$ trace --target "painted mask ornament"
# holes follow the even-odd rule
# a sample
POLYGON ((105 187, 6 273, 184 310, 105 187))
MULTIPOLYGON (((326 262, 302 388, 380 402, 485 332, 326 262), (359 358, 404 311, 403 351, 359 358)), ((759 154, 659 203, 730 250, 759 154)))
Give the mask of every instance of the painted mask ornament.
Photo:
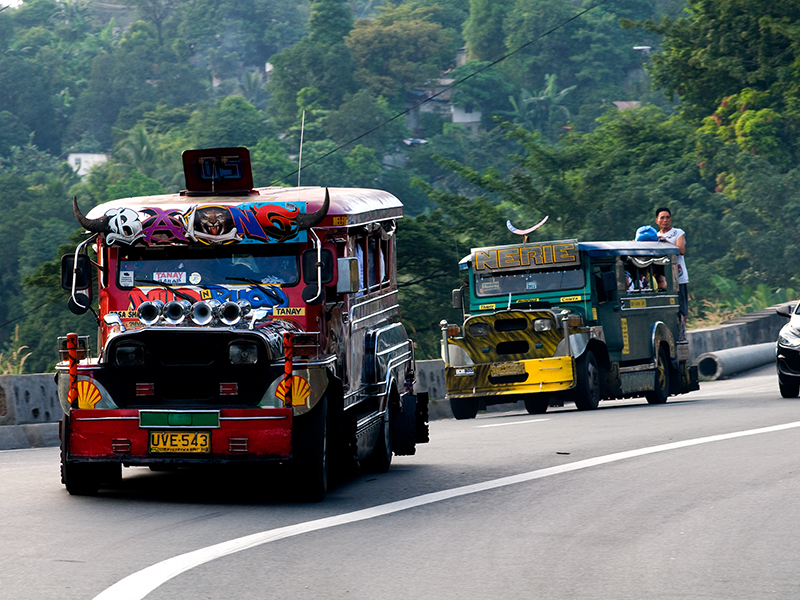
POLYGON ((203 207, 193 207, 182 217, 186 230, 186 237, 194 241, 198 241, 207 244, 227 244, 239 242, 242 238, 238 233, 228 208, 219 206, 207 206, 203 207))

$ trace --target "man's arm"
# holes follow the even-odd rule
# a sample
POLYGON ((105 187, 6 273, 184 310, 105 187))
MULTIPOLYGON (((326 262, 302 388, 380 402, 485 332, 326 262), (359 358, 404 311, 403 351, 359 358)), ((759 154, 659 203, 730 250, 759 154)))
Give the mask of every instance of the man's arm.
POLYGON ((685 255, 685 235, 682 235, 676 239, 675 244, 678 248, 681 255, 685 255))

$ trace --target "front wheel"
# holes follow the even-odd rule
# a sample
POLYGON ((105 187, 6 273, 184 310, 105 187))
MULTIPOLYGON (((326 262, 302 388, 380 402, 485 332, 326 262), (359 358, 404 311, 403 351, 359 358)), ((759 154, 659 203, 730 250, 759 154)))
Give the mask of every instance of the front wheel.
POLYGON ((598 407, 600 398, 600 372, 596 358, 593 352, 587 349, 585 353, 576 360, 576 385, 573 399, 577 409, 581 411, 588 410, 593 410, 598 407))
POLYGON ((478 406, 479 402, 477 398, 451 398, 450 401, 451 410, 455 419, 460 420, 472 419, 476 417, 478 410, 478 406))
POLYGON ((655 373, 654 390, 645 393, 648 404, 661 404, 666 403, 669 396, 670 381, 669 380, 669 366, 664 348, 659 348, 655 373))
POLYGON ((524 400, 525 407, 528 413, 532 415, 545 414, 549 406, 549 397, 541 394, 534 394, 525 397, 524 400))
POLYGON ((800 393, 800 383, 792 379, 784 379, 779 374, 779 387, 780 393, 783 398, 796 398, 800 393))

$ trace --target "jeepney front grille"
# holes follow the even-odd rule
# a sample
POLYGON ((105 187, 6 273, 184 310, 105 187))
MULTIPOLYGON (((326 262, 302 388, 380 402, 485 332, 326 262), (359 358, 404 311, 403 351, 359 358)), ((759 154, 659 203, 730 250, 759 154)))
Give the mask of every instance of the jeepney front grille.
POLYGON ((149 407, 178 408, 241 407, 256 406, 262 399, 269 385, 282 374, 283 364, 271 365, 271 353, 262 337, 256 333, 239 330, 164 328, 145 329, 121 334, 111 340, 105 353, 110 359, 95 371, 95 378, 108 392, 113 402, 121 408, 145 408, 149 407), (258 352, 255 364, 231 364, 230 347, 233 342, 243 342, 256 345, 258 352), (143 348, 143 359, 124 364, 115 362, 116 347, 135 344, 143 348), (237 384, 238 395, 221 394, 221 383, 237 384), (147 395, 137 395, 136 391, 144 381, 152 392, 147 395))

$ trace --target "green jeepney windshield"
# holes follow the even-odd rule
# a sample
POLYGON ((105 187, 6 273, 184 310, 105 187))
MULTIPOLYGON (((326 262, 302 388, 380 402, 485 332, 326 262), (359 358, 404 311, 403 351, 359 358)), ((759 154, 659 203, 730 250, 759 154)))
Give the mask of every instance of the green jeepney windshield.
POLYGON ((482 298, 512 295, 562 291, 580 289, 584 287, 585 279, 584 271, 580 268, 572 268, 543 271, 531 269, 509 272, 501 272, 491 271, 474 273, 474 291, 477 298, 482 298))

